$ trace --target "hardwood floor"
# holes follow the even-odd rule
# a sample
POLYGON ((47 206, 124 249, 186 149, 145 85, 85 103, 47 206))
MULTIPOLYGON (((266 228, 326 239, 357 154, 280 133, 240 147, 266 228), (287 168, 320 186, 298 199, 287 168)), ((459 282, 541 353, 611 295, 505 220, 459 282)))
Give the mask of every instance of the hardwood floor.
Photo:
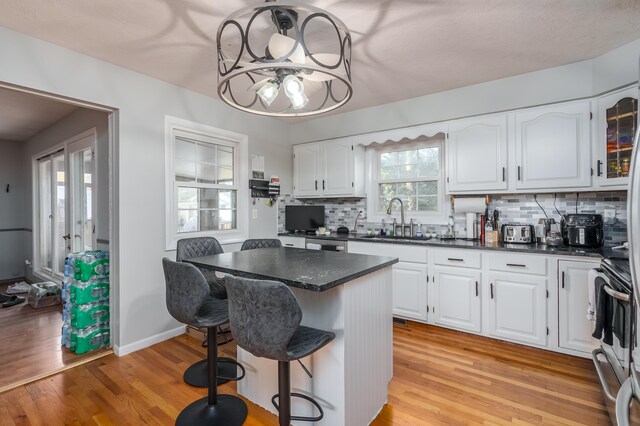
MULTIPOLYGON (((609 424, 609 419, 602 401, 596 375, 590 360, 567 356, 410 322, 407 327, 394 326, 394 377, 390 385, 389 402, 372 424, 377 425, 519 424, 588 425, 609 424)), ((156 424, 173 424, 180 410, 194 400, 207 394, 205 390, 190 387, 182 382, 182 373, 188 365, 204 357, 205 351, 196 340, 183 335, 121 358, 110 355, 45 379, 0 394, 0 425, 26 424, 125 425, 156 424)), ((248 403, 250 413, 245 425, 277 425, 276 417, 256 405, 248 403)), ((235 356, 235 345, 231 343, 220 347, 221 355, 235 356)), ((218 389, 224 393, 235 393, 236 383, 227 383, 218 389)))
MULTIPOLYGON (((80 355, 76 355, 60 345, 62 321, 60 305, 34 309, 26 301, 21 304, 6 308, 0 308, 0 365, 2 369, 0 375, 0 392, 59 371, 63 370, 111 352, 110 350, 103 350, 80 355)), ((4 293, 10 282, 0 283, 0 293, 4 293)), ((26 299, 26 294, 17 295, 26 299)))

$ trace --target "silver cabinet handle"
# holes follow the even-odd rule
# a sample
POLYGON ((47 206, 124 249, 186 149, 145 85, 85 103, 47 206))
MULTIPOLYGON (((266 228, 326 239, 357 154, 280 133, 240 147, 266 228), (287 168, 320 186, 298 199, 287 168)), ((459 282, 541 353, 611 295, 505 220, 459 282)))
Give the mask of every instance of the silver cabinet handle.
POLYGON ((597 355, 601 354, 606 357, 603 350, 600 347, 592 351, 592 358, 595 367, 605 395, 610 401, 615 402, 616 400, 612 393, 606 380, 599 360, 598 359, 597 355))
POLYGON ((493 283, 490 283, 490 296, 492 300, 494 298, 493 283))
POLYGON ((479 284, 477 280, 475 283, 476 298, 477 297, 479 296, 479 284))
POLYGON ((506 266, 510 267, 514 267, 525 268, 528 266, 524 264, 517 264, 507 263, 506 266))
POLYGON ((610 287, 607 285, 605 285, 604 288, 607 294, 616 299, 625 302, 629 302, 630 298, 629 294, 625 294, 614 290, 610 287))
POLYGON ((448 261, 450 261, 463 262, 464 260, 465 259, 457 258, 448 258, 448 261))

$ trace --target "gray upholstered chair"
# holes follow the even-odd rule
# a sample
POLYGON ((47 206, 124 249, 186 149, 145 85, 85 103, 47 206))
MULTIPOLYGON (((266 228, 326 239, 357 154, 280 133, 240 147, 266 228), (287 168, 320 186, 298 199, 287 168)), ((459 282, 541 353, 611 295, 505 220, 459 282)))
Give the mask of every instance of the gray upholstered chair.
POLYGON ((304 421, 319 421, 325 415, 319 404, 307 395, 290 392, 290 363, 312 354, 336 338, 334 333, 300 325, 303 315, 299 304, 292 292, 285 284, 274 281, 258 280, 229 276, 227 282, 230 320, 232 335, 240 347, 256 356, 278 361, 278 394, 273 396, 272 402, 279 412, 280 425, 289 425, 291 420, 304 421), (304 399, 312 403, 320 413, 317 417, 291 416, 291 396, 304 399))
MULTIPOLYGON (((191 258, 224 253, 222 246, 215 237, 196 237, 181 239, 177 241, 176 261, 183 262, 191 258)), ((185 371, 184 378, 185 382, 193 386, 200 387, 207 387, 208 383, 206 373, 206 359, 192 365, 185 371)), ((224 277, 218 277, 214 271, 201 269, 200 270, 209 284, 211 295, 219 299, 226 299, 227 295, 225 281, 224 277)), ((222 356, 219 360, 219 376, 224 377, 235 377, 235 368, 232 364, 236 361, 222 356)), ((229 332, 229 328, 218 327, 216 333, 223 336, 225 340, 224 343, 228 343, 231 339, 227 337, 229 332)), ((218 384, 224 383, 229 380, 219 379, 218 384)), ((203 342, 203 346, 207 346, 206 338, 203 342)))
POLYGON ((217 393, 217 374, 218 368, 216 336, 215 330, 218 326, 229 321, 228 301, 213 297, 210 293, 208 284, 200 270, 193 265, 186 263, 174 262, 164 257, 162 261, 166 285, 166 304, 169 312, 177 321, 197 327, 208 329, 207 369, 208 387, 208 396, 192 403, 180 412, 175 424, 180 426, 217 425, 242 425, 247 416, 247 407, 243 400, 235 396, 217 393))
POLYGON ((264 248, 276 248, 281 247, 281 243, 279 239, 246 239, 241 247, 241 251, 253 249, 264 248))
MULTIPOLYGON (((191 258, 219 254, 224 253, 223 249, 217 239, 213 237, 197 237, 193 238, 188 238, 177 240, 176 262, 182 262, 191 258)), ((223 278, 216 276, 215 271, 205 270, 201 270, 210 287, 211 294, 220 299, 225 299, 227 296, 225 283, 223 278)))

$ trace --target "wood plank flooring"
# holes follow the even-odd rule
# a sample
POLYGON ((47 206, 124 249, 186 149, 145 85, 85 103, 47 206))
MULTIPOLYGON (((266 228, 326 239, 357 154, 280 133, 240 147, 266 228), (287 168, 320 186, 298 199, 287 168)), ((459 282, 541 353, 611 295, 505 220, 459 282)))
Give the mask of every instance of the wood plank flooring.
MULTIPOLYGON (((372 424, 376 426, 389 425, 519 424, 584 425, 610 425, 601 396, 596 375, 590 360, 567 356, 410 322, 407 327, 394 325, 394 377, 390 385, 389 402, 372 424)), ((46 425, 131 425, 150 424, 171 425, 182 408, 207 393, 204 389, 193 388, 183 383, 182 374, 187 366, 205 356, 205 351, 196 340, 183 335, 121 358, 111 355, 16 389, 0 394, 0 426, 17 424, 46 425)), ((245 425, 277 425, 276 417, 256 405, 248 403, 250 413, 245 425)), ((235 356, 235 345, 231 343, 220 347, 221 355, 235 356)), ((235 394, 235 382, 219 386, 220 392, 235 394)))
MULTIPOLYGON (((61 313, 62 305, 33 309, 26 301, 21 304, 6 308, 0 308, 0 392, 33 380, 68 368, 111 352, 110 350, 103 350, 80 355, 75 354, 60 345, 62 321, 61 313)), ((4 293, 10 282, 0 283, 0 293, 4 293)), ((17 295, 26 298, 26 294, 17 295)))

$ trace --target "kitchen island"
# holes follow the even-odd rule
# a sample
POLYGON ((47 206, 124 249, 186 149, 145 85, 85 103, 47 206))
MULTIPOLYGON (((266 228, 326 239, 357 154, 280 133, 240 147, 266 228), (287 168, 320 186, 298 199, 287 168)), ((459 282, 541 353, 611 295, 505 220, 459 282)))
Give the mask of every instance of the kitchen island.
MULTIPOLYGON (((332 331, 337 335, 330 344, 301 361, 311 372, 314 378, 309 378, 299 364, 291 363, 291 391, 311 395, 324 409, 324 418, 314 424, 335 426, 344 425, 367 425, 374 419, 387 401, 388 384, 392 377, 392 265, 397 262, 396 258, 288 248, 265 248, 194 258, 188 261, 200 268, 214 270, 248 278, 281 281, 289 286, 300 303, 303 313, 302 325, 332 331)), ((277 393, 277 362, 254 356, 238 347, 238 361, 246 367, 246 377, 237 383, 238 393, 277 415, 270 398, 277 393)), ((308 402, 292 398, 292 414, 307 416, 314 414, 308 402)))

